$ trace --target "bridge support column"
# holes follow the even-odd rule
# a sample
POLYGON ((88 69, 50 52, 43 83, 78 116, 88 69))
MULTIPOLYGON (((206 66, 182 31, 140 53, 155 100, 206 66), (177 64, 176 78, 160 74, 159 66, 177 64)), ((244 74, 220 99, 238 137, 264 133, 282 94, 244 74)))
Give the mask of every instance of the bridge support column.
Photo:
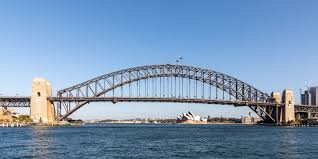
POLYGON ((276 124, 279 125, 282 123, 282 109, 283 108, 279 107, 279 103, 281 102, 281 94, 278 92, 272 92, 271 96, 275 99, 275 103, 277 103, 277 105, 275 111, 275 116, 276 124))
POLYGON ((55 116, 53 103, 46 98, 52 96, 52 90, 51 85, 49 82, 42 78, 35 78, 32 82, 32 87, 31 106, 31 117, 33 121, 33 122, 38 123, 49 124, 53 124, 55 121, 55 116))
POLYGON ((289 90, 285 89, 287 90, 284 90, 282 98, 282 103, 284 103, 285 104, 283 108, 282 115, 282 123, 287 124, 288 122, 295 121, 295 113, 294 100, 294 96, 293 91, 289 90))
POLYGON ((308 119, 311 118, 311 113, 309 111, 307 117, 308 119))
POLYGON ((300 120, 301 118, 301 114, 299 113, 295 113, 295 118, 300 120))

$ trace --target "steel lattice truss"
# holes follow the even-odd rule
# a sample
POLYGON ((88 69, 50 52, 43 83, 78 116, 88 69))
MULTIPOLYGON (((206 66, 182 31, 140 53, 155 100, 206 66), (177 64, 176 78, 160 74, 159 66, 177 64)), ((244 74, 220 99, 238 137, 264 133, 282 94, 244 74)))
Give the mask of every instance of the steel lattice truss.
POLYGON ((0 107, 30 107, 30 97, 0 97, 0 107))
POLYGON ((124 101, 145 101, 140 98, 161 102, 180 102, 184 101, 196 103, 199 100, 203 100, 199 103, 214 103, 210 100, 223 100, 245 102, 255 104, 245 104, 249 107, 264 120, 270 120, 274 121, 274 110, 273 106, 266 106, 267 102, 273 104, 273 98, 248 84, 228 75, 208 69, 190 66, 164 64, 166 65, 151 65, 131 68, 118 71, 101 76, 76 85, 59 91, 57 97, 51 100, 55 102, 57 106, 57 115, 61 120, 66 118, 82 106, 92 101, 106 100, 112 98, 114 103, 119 99, 129 99, 124 101), (256 103, 264 103, 261 105, 256 103))
POLYGON ((315 114, 318 113, 318 108, 317 106, 303 105, 295 105, 295 113, 309 113, 307 112, 315 114))

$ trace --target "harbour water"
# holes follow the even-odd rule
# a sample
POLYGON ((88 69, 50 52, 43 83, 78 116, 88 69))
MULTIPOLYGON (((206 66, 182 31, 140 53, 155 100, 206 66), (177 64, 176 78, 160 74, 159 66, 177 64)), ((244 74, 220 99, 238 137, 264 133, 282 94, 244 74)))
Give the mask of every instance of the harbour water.
POLYGON ((237 125, 191 125, 129 124, 101 124, 99 125, 88 125, 76 127, 33 127, 11 128, 0 128, 0 158, 69 158, 83 158, 87 159, 92 158, 134 158, 138 159, 169 158, 169 159, 176 158, 184 159, 191 158, 213 158, 217 159, 222 158, 233 159, 242 158, 246 159, 251 158, 268 158, 295 159, 318 158, 318 127, 281 127, 259 126, 237 125))

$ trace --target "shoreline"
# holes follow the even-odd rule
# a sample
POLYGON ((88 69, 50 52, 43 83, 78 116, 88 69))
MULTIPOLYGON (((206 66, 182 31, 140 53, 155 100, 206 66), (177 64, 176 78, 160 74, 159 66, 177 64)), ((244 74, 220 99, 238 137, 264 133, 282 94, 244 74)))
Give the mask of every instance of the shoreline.
POLYGON ((255 124, 251 124, 235 123, 142 123, 126 122, 104 122, 100 123, 84 123, 87 124, 137 124, 135 125, 141 124, 148 125, 146 124, 155 125, 173 125, 171 124, 177 125, 175 124, 182 125, 257 125, 255 124))
POLYGON ((0 124, 0 128, 5 128, 9 127, 13 128, 14 127, 25 127, 30 126, 33 124, 31 123, 17 122, 1 122, 0 124))

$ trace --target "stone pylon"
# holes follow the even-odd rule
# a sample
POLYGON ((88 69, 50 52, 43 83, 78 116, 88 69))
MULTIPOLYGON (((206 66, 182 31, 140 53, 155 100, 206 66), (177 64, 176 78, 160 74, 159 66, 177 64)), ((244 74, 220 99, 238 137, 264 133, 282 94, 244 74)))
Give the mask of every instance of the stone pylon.
POLYGON ((289 90, 285 89, 287 90, 284 90, 282 98, 282 103, 284 103, 284 108, 282 112, 282 121, 283 123, 287 123, 291 121, 295 121, 295 106, 294 108, 295 102, 294 95, 293 91, 289 90))
POLYGON ((287 124, 288 122, 295 121, 295 110, 294 105, 295 102, 294 95, 293 91, 285 89, 281 97, 279 92, 274 92, 272 93, 272 97, 274 97, 275 101, 275 103, 281 103, 284 105, 282 106, 276 107, 275 114, 277 116, 275 116, 277 124, 287 124))
MULTIPOLYGON (((274 110, 275 112, 275 116, 276 124, 281 124, 282 122, 282 111, 283 109, 277 105, 276 109, 274 110)), ((281 94, 278 92, 272 92, 271 96, 276 100, 274 102, 278 104, 282 103, 281 102, 281 94)))
POLYGON ((51 85, 49 82, 42 78, 35 78, 32 82, 32 87, 31 106, 31 117, 33 121, 33 122, 38 123, 49 124, 53 124, 55 121, 55 113, 53 103, 47 99, 48 97, 52 96, 52 90, 51 85))

